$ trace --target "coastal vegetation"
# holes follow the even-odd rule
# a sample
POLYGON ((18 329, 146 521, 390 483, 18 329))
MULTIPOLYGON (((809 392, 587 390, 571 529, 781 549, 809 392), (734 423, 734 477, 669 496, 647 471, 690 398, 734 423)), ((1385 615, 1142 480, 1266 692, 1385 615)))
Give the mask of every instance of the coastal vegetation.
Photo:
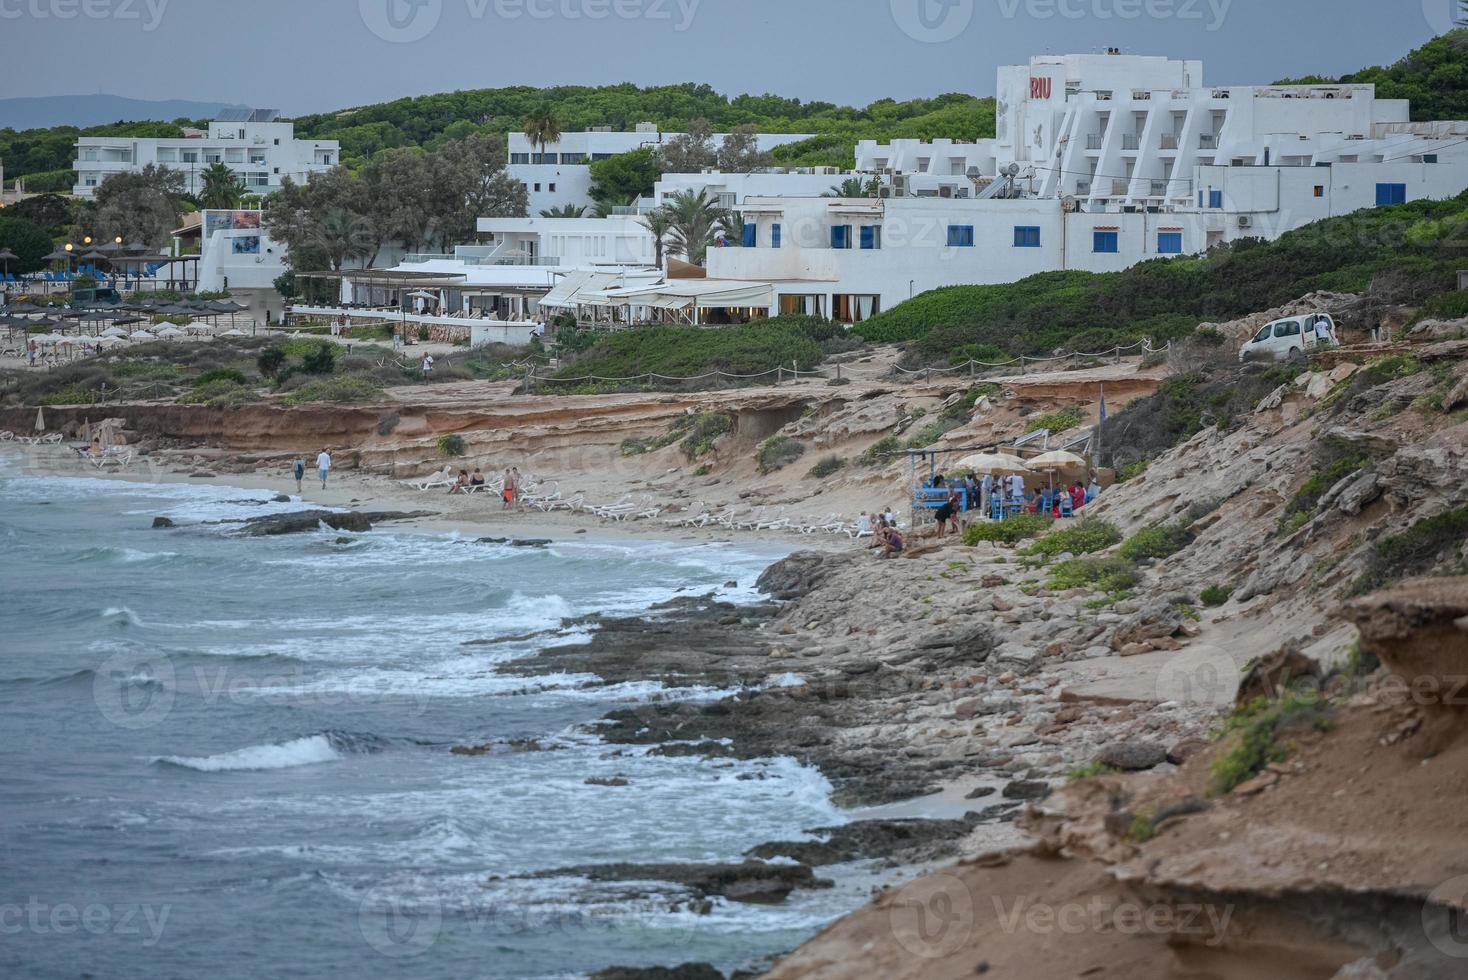
POLYGON ((1227 749, 1215 758, 1210 769, 1209 791, 1213 795, 1224 795, 1259 773, 1269 764, 1280 762, 1289 757, 1289 747, 1279 736, 1290 731, 1325 731, 1330 723, 1327 703, 1317 694, 1287 692, 1277 700, 1255 699, 1237 709, 1224 723, 1220 736, 1228 745, 1227 749))

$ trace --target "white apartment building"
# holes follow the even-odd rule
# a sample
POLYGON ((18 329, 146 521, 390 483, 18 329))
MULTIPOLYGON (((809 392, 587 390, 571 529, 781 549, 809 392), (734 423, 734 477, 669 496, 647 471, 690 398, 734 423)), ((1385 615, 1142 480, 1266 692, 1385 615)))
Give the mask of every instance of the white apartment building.
POLYGON ((248 193, 264 196, 278 190, 285 176, 302 183, 313 173, 325 172, 340 162, 340 144, 334 140, 296 140, 292 122, 277 122, 274 109, 225 114, 244 118, 223 118, 211 122, 207 131, 192 131, 180 139, 112 137, 78 137, 74 165, 76 177, 73 194, 91 198, 99 184, 113 173, 138 171, 150 163, 184 172, 188 193, 196 193, 202 188, 201 172, 218 162, 235 171, 248 193))
POLYGON ((477 223, 479 233, 488 235, 494 247, 484 254, 485 264, 519 264, 545 267, 592 268, 604 266, 652 266, 656 259, 655 244, 651 234, 635 215, 618 215, 607 218, 480 218, 477 223))
MULTIPOLYGON (((521 131, 508 133, 509 174, 527 187, 528 213, 538 215, 544 210, 567 206, 588 206, 592 203, 590 163, 646 147, 657 147, 681 133, 660 132, 654 123, 639 123, 632 132, 615 132, 605 129, 562 134, 559 140, 542 146, 530 142, 521 131)), ((809 138, 809 134, 760 134, 757 139, 760 151, 769 152, 777 147, 809 138)), ((713 146, 719 146, 727 134, 713 134, 713 146)))

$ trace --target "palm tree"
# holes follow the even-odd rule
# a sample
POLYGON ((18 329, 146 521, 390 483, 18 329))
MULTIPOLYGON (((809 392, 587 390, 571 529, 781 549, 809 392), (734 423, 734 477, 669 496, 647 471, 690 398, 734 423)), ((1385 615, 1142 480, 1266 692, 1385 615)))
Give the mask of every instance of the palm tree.
POLYGON ((859 177, 848 177, 839 184, 831 187, 829 191, 823 193, 821 197, 850 198, 858 198, 872 196, 872 186, 875 180, 865 184, 859 177))
POLYGON ((211 165, 200 173, 202 185, 199 195, 200 205, 206 209, 230 210, 238 207, 244 194, 244 187, 237 175, 221 162, 211 165))
POLYGON ((718 205, 717 199, 709 196, 703 191, 685 190, 670 195, 662 206, 667 214, 669 223, 670 253, 683 255, 691 264, 703 266, 707 250, 713 239, 715 230, 724 212, 718 205))
POLYGON ((524 121, 523 135, 534 145, 539 147, 542 159, 548 143, 560 141, 561 134, 560 124, 554 113, 548 108, 533 111, 524 121))
POLYGON ((579 218, 584 216, 587 209, 586 206, 568 205, 560 206, 542 210, 539 216, 547 218, 579 218))
POLYGON ((659 207, 641 216, 641 224, 654 236, 655 252, 655 263, 658 268, 663 268, 666 239, 672 228, 672 218, 669 212, 663 207, 659 207))

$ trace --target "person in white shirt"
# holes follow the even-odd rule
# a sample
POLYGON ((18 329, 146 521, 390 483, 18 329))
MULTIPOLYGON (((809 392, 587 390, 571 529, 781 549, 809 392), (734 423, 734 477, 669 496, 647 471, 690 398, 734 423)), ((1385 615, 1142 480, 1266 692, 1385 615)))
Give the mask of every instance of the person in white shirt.
POLYGON ((327 450, 323 450, 318 456, 317 461, 317 465, 319 476, 321 481, 322 489, 326 489, 328 477, 332 464, 332 458, 327 450))
POLYGON ((1010 481, 1010 493, 1012 499, 1019 499, 1024 496, 1025 488, 1024 479, 1022 475, 1016 474, 1011 476, 1010 481))
POLYGON ((425 378, 431 376, 434 360, 430 354, 425 354, 422 363, 422 372, 425 378))

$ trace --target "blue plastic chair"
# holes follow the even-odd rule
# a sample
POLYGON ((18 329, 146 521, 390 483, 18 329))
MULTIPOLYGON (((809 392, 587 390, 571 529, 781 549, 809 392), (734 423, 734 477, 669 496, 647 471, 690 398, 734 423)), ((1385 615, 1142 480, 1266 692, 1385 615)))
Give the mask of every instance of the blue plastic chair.
POLYGON ((1072 499, 1069 494, 1062 494, 1060 498, 1060 516, 1063 518, 1072 518, 1074 515, 1074 511, 1072 499))
POLYGON ((1001 496, 996 492, 990 494, 990 519, 998 522, 1004 518, 1003 502, 1001 496))

